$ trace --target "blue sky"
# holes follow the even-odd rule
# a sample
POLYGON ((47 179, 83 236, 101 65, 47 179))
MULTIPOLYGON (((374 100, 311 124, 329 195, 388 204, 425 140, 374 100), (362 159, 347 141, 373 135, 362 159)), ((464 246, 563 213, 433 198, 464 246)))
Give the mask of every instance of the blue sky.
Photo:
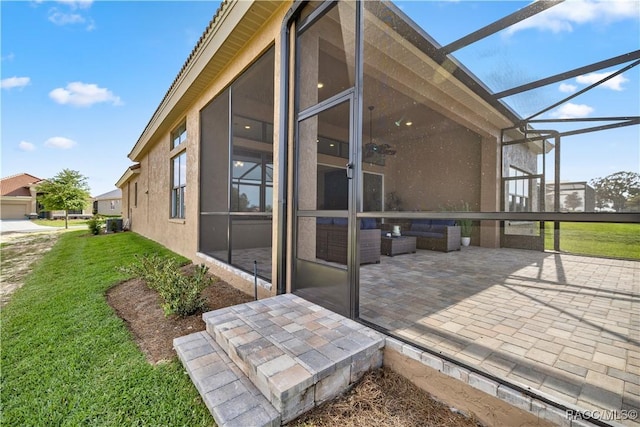
POLYGON ((131 163, 127 156, 194 46, 218 8, 220 1, 170 2, 130 1, 27 1, 11 2, 1 1, 1 113, 2 177, 25 172, 41 178, 52 177, 64 168, 77 170, 87 177, 93 196, 115 189, 115 183, 131 163))
MULTIPOLYGON (((219 5, 218 1, 66 1, 0 1, 1 25, 1 121, 2 177, 25 172, 44 178, 51 177, 64 168, 76 169, 88 177, 92 195, 98 195, 114 189, 114 184, 130 164, 128 154, 219 5)), ((570 0, 510 30, 501 32, 454 54, 493 90, 502 90, 522 83, 640 49, 640 1, 574 1, 570 0)), ((563 180, 587 180, 621 170, 640 171, 640 147, 638 126, 568 138, 563 143, 563 180)), ((402 9, 443 45, 525 6, 527 2, 503 1, 456 1, 434 2, 412 1, 398 3, 402 9)), ((627 115, 640 115, 640 67, 636 67, 604 87, 593 90, 547 113, 543 117, 589 117, 627 115)), ((590 84, 598 75, 590 74, 552 85, 508 100, 520 114, 531 114, 590 84)), ((613 72, 623 66, 617 66, 597 73, 613 72)))

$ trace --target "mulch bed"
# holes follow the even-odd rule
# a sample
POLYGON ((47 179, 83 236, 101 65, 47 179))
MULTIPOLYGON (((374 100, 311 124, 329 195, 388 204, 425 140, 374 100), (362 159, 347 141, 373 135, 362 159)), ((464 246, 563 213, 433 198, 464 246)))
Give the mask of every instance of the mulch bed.
MULTIPOLYGON (((157 293, 148 287, 145 282, 139 279, 134 279, 119 284, 107 291, 107 301, 117 314, 121 318, 126 322, 138 345, 150 363, 154 364, 171 359, 177 355, 173 349, 173 339, 178 337, 205 330, 205 324, 202 319, 202 312, 186 317, 181 317, 174 315, 166 317, 161 307, 161 300, 157 293)), ((218 280, 202 292, 206 301, 207 311, 252 301, 252 297, 222 281, 218 280)))

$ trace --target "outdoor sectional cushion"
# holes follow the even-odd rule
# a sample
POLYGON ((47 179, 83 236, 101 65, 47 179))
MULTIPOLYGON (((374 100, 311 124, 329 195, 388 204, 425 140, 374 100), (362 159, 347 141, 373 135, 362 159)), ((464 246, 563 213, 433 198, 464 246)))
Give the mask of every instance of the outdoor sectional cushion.
POLYGON ((442 232, 419 231, 416 231, 410 230, 410 231, 403 233, 403 235, 408 236, 421 237, 440 238, 444 238, 444 231, 442 232))
MULTIPOLYGON (((343 227, 347 227, 348 219, 346 218, 338 218, 324 217, 320 217, 315 221, 319 225, 334 225, 343 227)), ((378 227, 377 223, 375 218, 364 218, 360 220, 360 229, 377 229, 378 227)))
POLYGON ((437 219, 433 219, 435 220, 431 220, 431 225, 434 226, 454 226, 455 224, 455 220, 437 219))
POLYGON ((426 232, 430 230, 431 229, 431 225, 426 223, 418 223, 412 222, 410 229, 410 231, 421 232, 426 232))
POLYGON ((443 237, 447 226, 455 226, 455 220, 431 219, 415 219, 411 221, 410 232, 429 233, 439 233, 441 236, 425 236, 428 237, 443 237))
POLYGON ((333 225, 346 227, 348 224, 348 219, 346 218, 333 218, 333 225))
POLYGON ((361 218, 360 228, 363 229, 374 229, 378 228, 378 226, 375 218, 363 218, 362 220, 361 218))

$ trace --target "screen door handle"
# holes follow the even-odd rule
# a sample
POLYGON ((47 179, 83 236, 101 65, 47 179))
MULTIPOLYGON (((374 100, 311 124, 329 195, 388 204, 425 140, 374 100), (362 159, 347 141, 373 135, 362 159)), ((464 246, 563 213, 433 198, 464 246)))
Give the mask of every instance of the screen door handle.
POLYGON ((352 179, 353 178, 352 173, 353 167, 354 169, 354 164, 350 162, 346 164, 346 176, 348 179, 352 179))

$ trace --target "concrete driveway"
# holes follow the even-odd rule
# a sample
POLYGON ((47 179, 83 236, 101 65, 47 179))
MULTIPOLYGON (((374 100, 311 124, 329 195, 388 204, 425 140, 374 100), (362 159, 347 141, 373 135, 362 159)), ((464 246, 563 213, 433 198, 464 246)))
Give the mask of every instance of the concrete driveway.
POLYGON ((58 227, 40 226, 28 220, 0 220, 0 234, 15 233, 26 233, 39 232, 60 230, 60 228, 58 227))

